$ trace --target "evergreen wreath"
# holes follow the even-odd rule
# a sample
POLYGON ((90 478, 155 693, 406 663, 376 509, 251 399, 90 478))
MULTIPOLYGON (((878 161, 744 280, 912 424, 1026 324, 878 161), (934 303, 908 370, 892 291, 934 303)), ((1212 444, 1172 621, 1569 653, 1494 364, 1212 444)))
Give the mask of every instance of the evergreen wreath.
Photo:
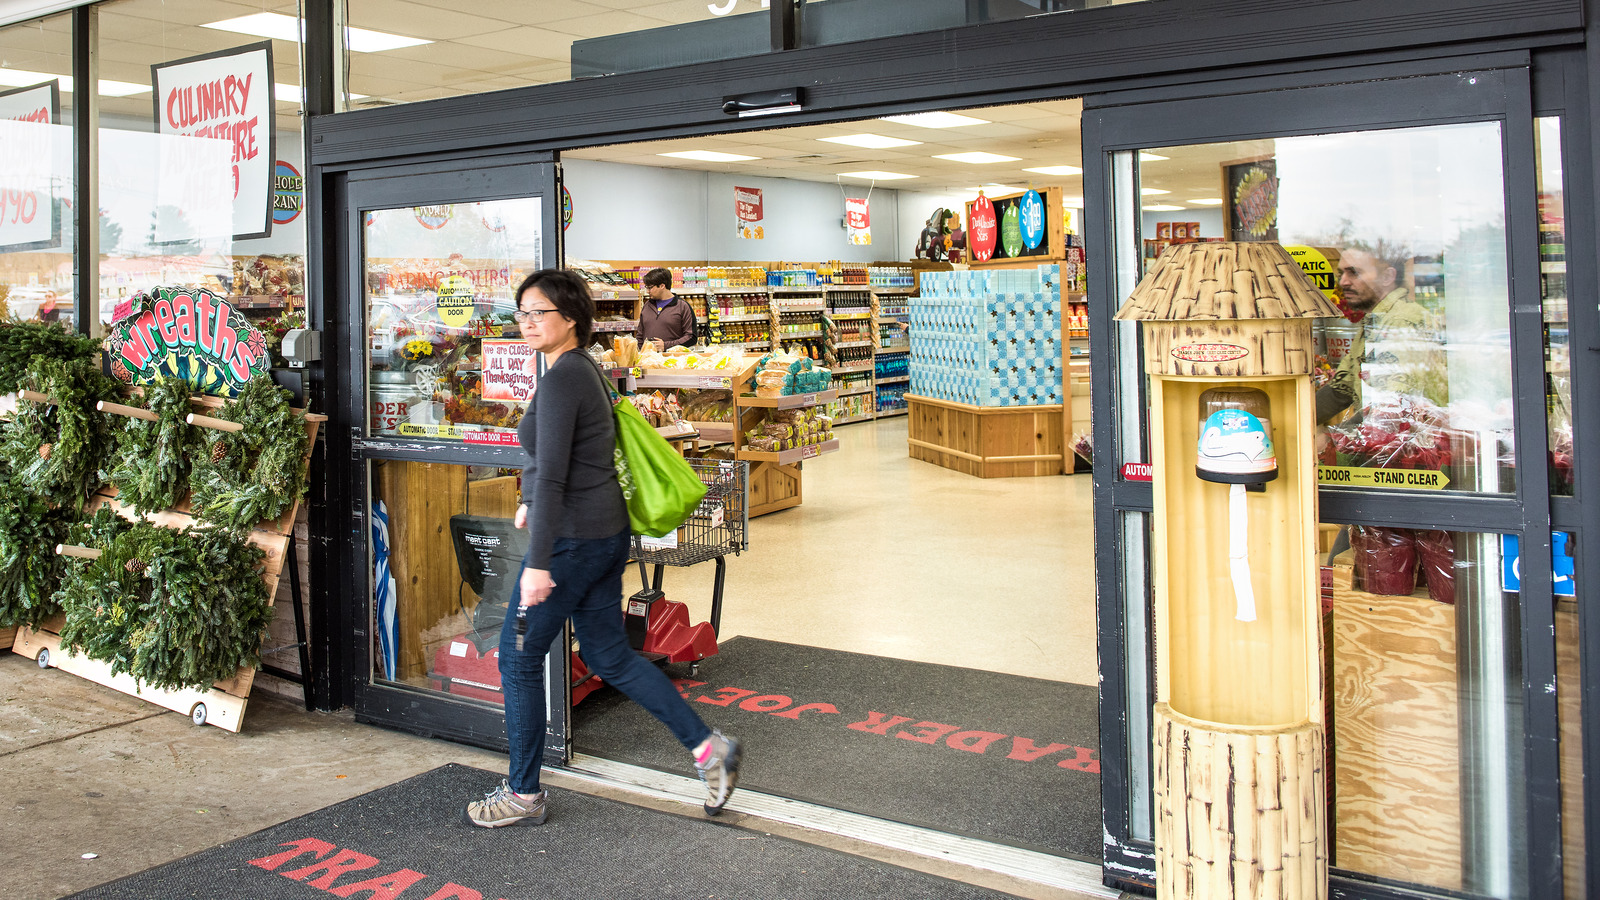
POLYGON ((106 478, 118 487, 118 501, 134 508, 140 515, 176 506, 188 490, 193 458, 206 450, 198 428, 187 424, 185 418, 193 409, 190 402, 191 386, 187 380, 162 376, 144 388, 142 405, 160 416, 155 422, 126 416, 119 429, 114 462, 106 478))
POLYGON ((240 394, 214 416, 244 425, 242 432, 216 432, 195 464, 192 476, 191 510, 197 518, 230 528, 249 529, 262 520, 275 519, 297 502, 307 488, 305 460, 309 439, 303 414, 291 413, 287 391, 276 386, 269 377, 257 377, 248 382, 240 394))
POLYGON ((63 646, 109 664, 113 674, 129 673, 140 685, 166 690, 206 689, 216 681, 232 677, 240 667, 257 667, 262 632, 272 619, 266 587, 258 570, 264 553, 235 532, 218 528, 170 529, 141 522, 119 527, 102 521, 100 536, 116 531, 98 559, 69 561, 57 598, 67 616, 61 635, 63 646))
POLYGON ((58 323, 24 322, 14 318, 0 320, 0 393, 13 393, 23 386, 23 380, 34 357, 39 356, 67 360, 98 361, 99 343, 96 339, 71 332, 58 323))
POLYGON ((90 361, 35 357, 22 386, 47 395, 54 403, 19 400, 18 409, 0 445, 0 458, 11 468, 11 477, 23 488, 52 504, 77 509, 102 485, 101 470, 114 445, 115 430, 109 416, 96 410, 98 401, 120 399, 119 387, 90 361))
POLYGON ((55 545, 67 539, 71 513, 68 508, 54 508, 10 479, 0 480, 0 628, 24 625, 35 627, 61 610, 52 596, 58 587, 64 559, 56 554, 55 545))

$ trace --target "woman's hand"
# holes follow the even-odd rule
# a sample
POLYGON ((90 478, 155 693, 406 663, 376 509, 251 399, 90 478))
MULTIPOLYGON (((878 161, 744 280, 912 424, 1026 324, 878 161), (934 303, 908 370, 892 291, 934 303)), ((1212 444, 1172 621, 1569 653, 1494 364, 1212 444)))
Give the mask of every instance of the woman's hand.
POLYGON ((521 606, 526 607, 536 605, 545 601, 556 585, 551 579, 548 570, 525 568, 520 579, 521 606))
POLYGON ((519 503, 514 518, 514 524, 517 529, 525 529, 527 525, 528 513, 528 505, 519 503))

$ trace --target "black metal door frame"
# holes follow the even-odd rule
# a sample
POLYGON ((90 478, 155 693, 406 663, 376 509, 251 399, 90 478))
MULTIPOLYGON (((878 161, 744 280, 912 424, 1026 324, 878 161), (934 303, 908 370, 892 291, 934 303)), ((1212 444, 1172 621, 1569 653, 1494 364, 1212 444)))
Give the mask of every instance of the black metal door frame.
MULTIPOLYGON (((1319 489, 1319 503, 1324 520, 1518 534, 1523 542, 1522 636, 1525 788, 1518 817, 1528 843, 1520 872, 1531 897, 1560 897, 1559 789, 1554 681, 1553 607, 1550 589, 1550 513, 1547 473, 1542 330, 1529 54, 1512 52, 1451 61, 1437 60, 1287 79, 1191 85, 1087 98, 1083 121, 1086 211, 1094 235, 1090 245, 1092 346, 1108 350, 1091 358, 1093 374, 1098 615, 1100 620, 1102 780, 1108 878, 1145 886, 1153 876, 1153 846, 1131 836, 1129 751, 1148 737, 1130 730, 1126 649, 1129 631, 1148 624, 1129 621, 1124 567, 1145 568, 1147 561, 1127 554, 1122 517, 1152 512, 1150 485, 1122 479, 1120 462, 1145 459, 1141 447, 1123 448, 1123 416, 1137 417, 1143 435, 1144 397, 1123 406, 1116 388, 1119 366, 1142 372, 1140 360, 1126 357, 1112 320, 1117 304, 1116 258, 1120 246, 1142 236, 1117 232, 1118 215, 1137 230, 1137 219, 1114 207, 1111 166, 1117 152, 1184 144, 1470 121, 1499 121, 1502 126, 1519 489, 1511 496, 1388 497, 1350 490, 1319 489)), ((1335 876, 1335 897, 1414 897, 1405 889, 1343 874, 1335 876)))
MULTIPOLYGON (((558 265, 562 255, 560 172, 554 154, 526 153, 489 157, 351 168, 335 176, 332 197, 338 220, 336 269, 339 287, 330 344, 338 355, 336 370, 345 374, 330 391, 330 435, 339 435, 340 452, 329 456, 330 491, 343 494, 339 503, 330 503, 331 515, 349 517, 339 548, 348 621, 349 699, 358 720, 499 750, 506 748, 503 708, 378 681, 373 678, 373 602, 369 515, 370 461, 391 460, 521 468, 524 456, 520 448, 483 446, 368 435, 365 257, 361 242, 365 214, 370 210, 531 197, 541 197, 541 265, 558 265)), ((547 661, 549 713, 546 761, 564 763, 570 754, 568 656, 564 636, 558 638, 547 661)))

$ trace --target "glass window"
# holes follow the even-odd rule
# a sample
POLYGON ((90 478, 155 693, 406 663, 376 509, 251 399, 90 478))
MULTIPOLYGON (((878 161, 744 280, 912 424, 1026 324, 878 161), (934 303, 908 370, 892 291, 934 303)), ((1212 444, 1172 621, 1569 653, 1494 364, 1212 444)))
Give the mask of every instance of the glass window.
POLYGON ((964 0, 918 0, 916 17, 906 16, 904 4, 889 0, 807 0, 801 11, 802 46, 815 46, 967 26, 1047 14, 1080 12, 1144 0, 1003 0, 975 3, 964 0))
POLYGON ((1550 488, 1553 495, 1571 496, 1574 491, 1575 478, 1572 415, 1571 377, 1564 229, 1565 205, 1561 145, 1561 121, 1557 116, 1537 119, 1535 136, 1539 163, 1538 174, 1541 286, 1545 332, 1546 389, 1550 460, 1550 488))
POLYGON ((1521 630, 1516 590, 1503 576, 1515 570, 1515 537, 1505 535, 1355 526, 1323 525, 1325 641, 1329 654, 1332 837, 1335 867, 1382 878, 1497 897, 1525 895, 1515 868, 1525 855, 1525 835, 1516 824, 1523 814, 1521 630))
POLYGON ((374 626, 373 679, 499 704, 503 703, 497 657, 499 634, 527 543, 512 522, 520 499, 520 470, 407 461, 374 461, 372 467, 374 626))
POLYGON ((616 0, 542 0, 532 3, 467 2, 446 5, 390 0, 349 0, 345 59, 348 82, 347 109, 358 109, 760 54, 771 50, 770 13, 762 0, 680 0, 639 3, 616 0))
POLYGON ((1343 311, 1342 318, 1318 320, 1315 328, 1319 472, 1324 483, 1351 484, 1379 489, 1508 492, 1515 490, 1507 253, 1499 123, 1484 122, 1141 150, 1137 177, 1146 263, 1172 243, 1217 240, 1268 240, 1283 243, 1343 311))
POLYGON ((540 197, 377 210, 366 213, 364 239, 369 347, 369 433, 486 444, 514 444, 516 426, 536 385, 535 355, 524 342, 515 321, 514 288, 541 260, 540 197))
MULTIPOLYGON (((160 0, 122 0, 99 6, 99 57, 101 69, 99 322, 110 323, 133 295, 160 286, 208 288, 264 327, 275 354, 285 328, 304 323, 305 220, 301 213, 303 164, 299 112, 301 101, 298 45, 290 40, 269 41, 270 54, 245 52, 262 39, 212 27, 214 7, 177 8, 160 0), (160 99, 152 95, 152 66, 219 54, 209 62, 162 67, 160 99)), ((250 4, 227 9, 248 13, 250 4)), ((276 7, 254 4, 261 13, 276 7)))
POLYGON ((8 315, 27 320, 60 321, 74 328, 74 236, 71 204, 74 194, 71 127, 73 118, 71 16, 66 14, 0 28, 0 295, 8 315))

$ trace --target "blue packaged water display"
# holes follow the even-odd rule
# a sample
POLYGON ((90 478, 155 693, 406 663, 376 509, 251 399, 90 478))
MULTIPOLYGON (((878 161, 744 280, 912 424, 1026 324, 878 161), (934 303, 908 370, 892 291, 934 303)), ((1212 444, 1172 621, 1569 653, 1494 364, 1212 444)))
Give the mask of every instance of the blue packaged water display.
POLYGON ((923 295, 910 301, 910 393, 928 398, 985 407, 1052 405, 1063 403, 1060 264, 1051 263, 1033 269, 975 270, 925 273, 922 277, 923 295))

